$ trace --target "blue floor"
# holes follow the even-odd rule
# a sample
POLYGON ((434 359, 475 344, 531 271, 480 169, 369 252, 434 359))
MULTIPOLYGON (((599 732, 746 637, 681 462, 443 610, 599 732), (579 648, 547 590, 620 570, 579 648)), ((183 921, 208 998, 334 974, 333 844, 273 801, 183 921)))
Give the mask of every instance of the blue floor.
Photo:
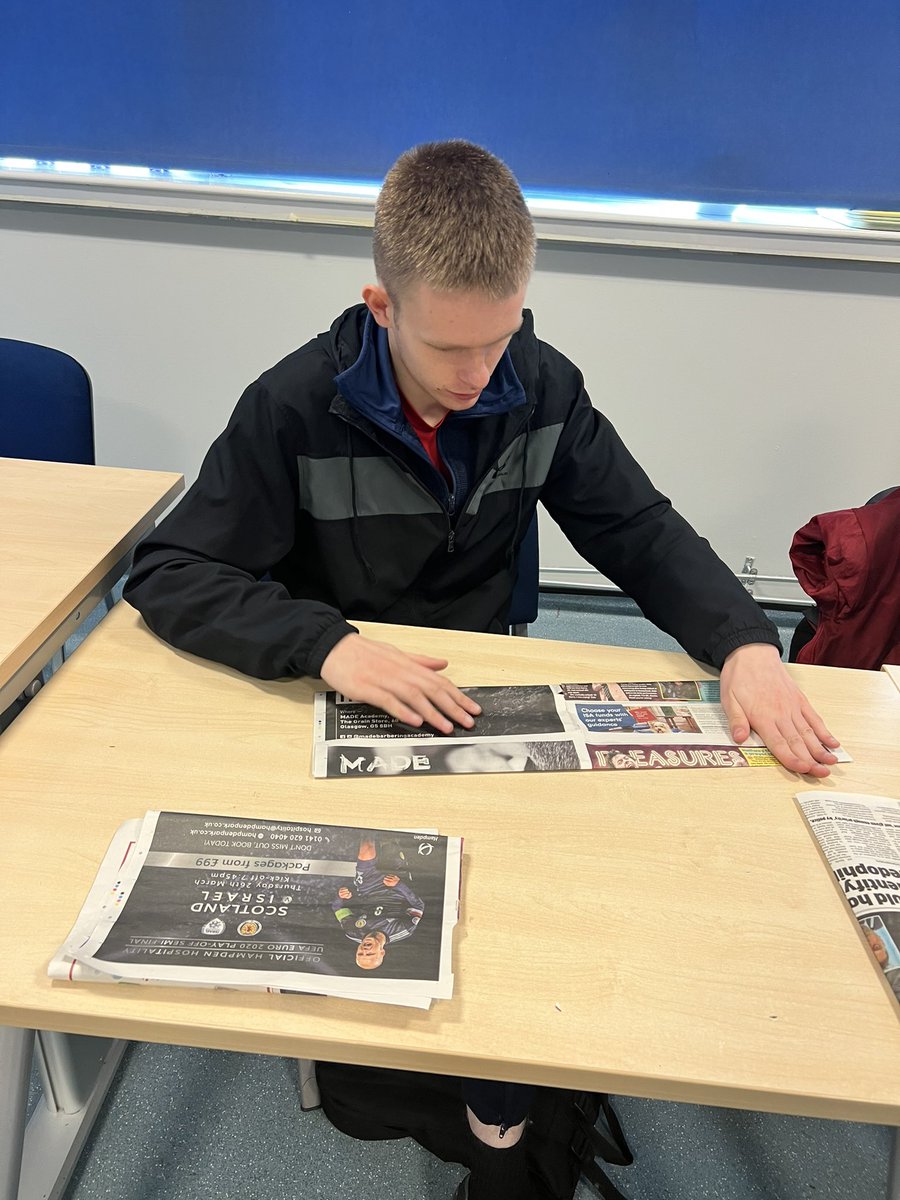
MULTIPOLYGON (((300 1111, 293 1060, 138 1043, 129 1050, 65 1195, 65 1200, 324 1200, 349 1197, 371 1200, 449 1200, 463 1169, 441 1163, 409 1141, 386 1143, 357 1143, 334 1130, 321 1114, 300 1111)), ((634 1166, 607 1171, 630 1200, 881 1200, 886 1194, 892 1129, 618 1097, 614 1102, 635 1154, 634 1166)), ((665 649, 678 647, 645 620, 628 599, 566 596, 545 597, 530 636, 665 649)), ((787 646, 797 617, 773 614, 787 646)), ((576 1200, 588 1200, 596 1194, 582 1183, 576 1200)), ((102 618, 102 610, 93 616, 89 628, 102 618)))

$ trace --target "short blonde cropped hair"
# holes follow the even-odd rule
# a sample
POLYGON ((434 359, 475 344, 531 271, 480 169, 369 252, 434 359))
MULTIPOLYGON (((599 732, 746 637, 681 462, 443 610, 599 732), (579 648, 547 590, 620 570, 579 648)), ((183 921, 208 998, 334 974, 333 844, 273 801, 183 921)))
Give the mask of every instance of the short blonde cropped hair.
POLYGON ((535 239, 533 223, 520 188, 509 167, 486 150, 465 140, 421 144, 403 153, 386 176, 376 204, 373 249, 377 278, 395 302, 410 284, 421 281, 436 290, 478 292, 495 299, 506 299, 528 283, 534 263, 535 239))

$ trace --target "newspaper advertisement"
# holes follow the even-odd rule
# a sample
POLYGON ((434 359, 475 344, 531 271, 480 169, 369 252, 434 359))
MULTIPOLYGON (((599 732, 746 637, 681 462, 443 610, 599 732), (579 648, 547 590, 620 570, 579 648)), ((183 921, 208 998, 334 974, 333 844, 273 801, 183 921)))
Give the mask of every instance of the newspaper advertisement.
POLYGON ((459 900, 461 840, 432 833, 285 822, 169 812, 148 812, 142 821, 128 822, 114 840, 79 919, 50 968, 51 977, 300 991, 419 1006, 452 995, 451 947, 459 900))
POLYGON ((834 875, 896 1000, 900 1003, 900 800, 880 796, 845 793, 823 794, 812 792, 797 794, 796 800, 834 875))
POLYGON ((462 689, 482 707, 472 729, 457 728, 448 736, 429 726, 411 727, 368 705, 355 702, 334 691, 316 693, 312 774, 319 778, 364 776, 547 771, 773 766, 777 761, 755 735, 739 746, 731 738, 727 718, 719 700, 719 681, 672 680, 607 683, 577 683, 467 687, 462 689))

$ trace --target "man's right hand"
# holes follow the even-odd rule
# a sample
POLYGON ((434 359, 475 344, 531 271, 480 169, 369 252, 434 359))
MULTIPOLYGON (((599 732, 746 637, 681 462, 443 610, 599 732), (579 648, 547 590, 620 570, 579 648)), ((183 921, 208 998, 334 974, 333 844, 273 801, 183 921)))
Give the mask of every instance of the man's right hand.
POLYGON ((349 634, 339 641, 324 660, 320 676, 329 686, 352 700, 367 703, 383 710, 393 717, 411 726, 418 727, 427 722, 442 733, 451 734, 455 724, 470 729, 481 707, 440 673, 448 666, 447 660, 406 653, 388 644, 356 634, 349 634))

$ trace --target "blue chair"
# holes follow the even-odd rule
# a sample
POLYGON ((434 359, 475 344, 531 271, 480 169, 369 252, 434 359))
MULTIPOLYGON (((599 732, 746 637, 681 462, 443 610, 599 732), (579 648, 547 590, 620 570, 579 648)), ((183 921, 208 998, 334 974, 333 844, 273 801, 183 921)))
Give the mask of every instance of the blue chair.
MULTIPOLYGON (((0 457, 77 463, 91 465, 95 462, 91 381, 85 369, 72 357, 58 350, 29 342, 0 338, 0 457)), ((9 708, 0 713, 0 732, 5 729, 48 678, 65 654, 65 647, 9 708)), ((111 598, 108 594, 104 601, 107 611, 111 608, 111 598)))
POLYGON ((527 626, 535 620, 538 614, 539 594, 539 561, 538 520, 536 512, 519 547, 516 579, 511 600, 508 618, 510 633, 516 636, 527 636, 527 626))
POLYGON ((74 359, 61 351, 33 343, 0 338, 0 456, 38 460, 92 464, 95 460, 91 381, 85 369, 74 359))

